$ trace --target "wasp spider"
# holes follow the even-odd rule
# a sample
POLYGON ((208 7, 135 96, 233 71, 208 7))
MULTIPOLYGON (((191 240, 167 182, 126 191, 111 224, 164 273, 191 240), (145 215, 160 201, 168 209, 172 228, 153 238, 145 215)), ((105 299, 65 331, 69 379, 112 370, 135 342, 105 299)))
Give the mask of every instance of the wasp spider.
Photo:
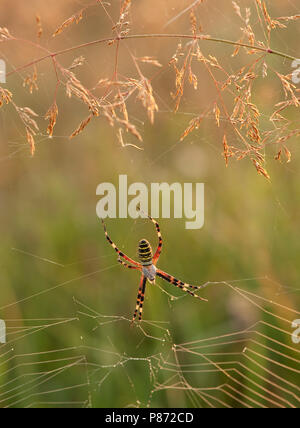
POLYGON ((137 299, 136 306, 132 320, 133 323, 138 315, 139 322, 142 318, 143 305, 147 280, 154 285, 156 276, 161 278, 186 292, 192 296, 206 302, 207 300, 195 294, 192 290, 198 290, 204 287, 200 286, 196 286, 185 283, 166 273, 156 267, 158 261, 161 254, 163 242, 159 224, 151 217, 147 216, 155 225, 158 237, 158 246, 154 255, 150 243, 145 239, 140 240, 138 246, 138 254, 139 262, 134 261, 121 251, 117 247, 108 235, 104 221, 102 219, 105 235, 107 240, 117 253, 119 257, 118 262, 127 268, 140 271, 142 275, 141 276, 137 299))

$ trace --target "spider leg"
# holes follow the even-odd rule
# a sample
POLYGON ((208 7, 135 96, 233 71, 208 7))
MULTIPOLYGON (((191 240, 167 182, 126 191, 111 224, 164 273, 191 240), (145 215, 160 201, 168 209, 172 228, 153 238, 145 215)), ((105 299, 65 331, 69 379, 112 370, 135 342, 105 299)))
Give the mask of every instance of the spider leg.
POLYGON ((141 321, 142 320, 143 306, 145 294, 145 289, 147 281, 146 277, 145 279, 144 277, 143 283, 141 295, 140 299, 139 312, 139 321, 141 321))
POLYGON ((150 216, 148 214, 148 217, 154 224, 155 225, 158 237, 158 242, 159 240, 158 246, 153 258, 153 264, 156 265, 158 261, 161 254, 163 242, 162 237, 160 230, 160 227, 157 221, 150 216))
POLYGON ((110 244, 118 254, 118 255, 126 260, 132 264, 139 267, 140 266, 139 263, 135 262, 134 260, 130 258, 118 249, 118 248, 111 239, 108 234, 106 228, 105 224, 102 218, 102 223, 103 225, 106 238, 110 244))
POLYGON ((140 270, 141 270, 141 267, 139 266, 134 266, 130 265, 125 262, 119 257, 118 260, 119 263, 125 267, 129 269, 140 270))
POLYGON ((200 286, 195 286, 185 283, 166 273, 158 269, 157 270, 156 274, 161 278, 170 283, 181 289, 194 297, 195 297, 203 301, 207 301, 207 299, 205 299, 197 295, 193 292, 188 289, 192 289, 197 290, 203 288, 200 286))
POLYGON ((142 317, 143 305, 145 290, 146 282, 147 280, 145 276, 143 274, 141 277, 138 293, 136 305, 136 307, 131 323, 131 325, 133 325, 139 311, 139 321, 141 321, 142 317))

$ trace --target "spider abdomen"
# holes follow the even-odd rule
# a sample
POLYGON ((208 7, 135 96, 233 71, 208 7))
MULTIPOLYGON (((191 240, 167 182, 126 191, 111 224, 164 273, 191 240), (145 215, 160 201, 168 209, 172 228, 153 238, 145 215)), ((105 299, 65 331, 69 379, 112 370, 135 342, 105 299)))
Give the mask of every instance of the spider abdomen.
POLYGON ((140 241, 138 247, 138 256, 140 261, 143 266, 147 266, 152 265, 153 254, 151 245, 150 244, 147 240, 144 239, 140 241))

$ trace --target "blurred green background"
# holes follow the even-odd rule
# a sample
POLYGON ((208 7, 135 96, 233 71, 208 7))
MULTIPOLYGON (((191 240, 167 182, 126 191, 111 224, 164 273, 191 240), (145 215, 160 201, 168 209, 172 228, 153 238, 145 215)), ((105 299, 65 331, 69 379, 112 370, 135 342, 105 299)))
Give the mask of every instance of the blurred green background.
MULTIPOLYGON (((58 92, 59 116, 53 139, 38 135, 36 155, 31 159, 25 140, 23 128, 11 105, 0 110, 1 172, 1 233, 0 260, 1 286, 0 317, 7 321, 9 344, 0 346, 1 405, 28 406, 48 403, 120 407, 131 405, 161 407, 205 405, 201 400, 194 402, 187 392, 174 388, 151 394, 159 382, 164 382, 171 375, 159 365, 172 354, 172 345, 239 331, 266 317, 259 309, 225 286, 212 285, 200 293, 210 301, 204 304, 189 296, 173 300, 158 287, 148 284, 144 308, 144 320, 167 322, 161 327, 143 322, 143 331, 128 324, 135 306, 139 274, 122 268, 105 239, 100 221, 96 216, 96 186, 103 182, 118 183, 119 174, 127 174, 129 183, 176 182, 205 182, 205 227, 200 230, 185 230, 185 220, 159 219, 165 244, 159 267, 192 284, 240 280, 239 287, 295 310, 299 309, 299 237, 300 177, 298 140, 291 141, 292 162, 288 164, 275 162, 272 147, 266 150, 267 168, 271 176, 271 183, 259 176, 249 161, 233 162, 226 170, 222 153, 222 131, 216 129, 213 118, 206 119, 200 128, 180 144, 179 138, 189 121, 215 100, 216 93, 204 69, 197 65, 199 87, 197 91, 187 87, 179 112, 174 114, 170 91, 174 90, 174 74, 168 67, 152 82, 159 107, 154 126, 150 125, 138 102, 130 102, 130 114, 144 139, 143 151, 119 146, 113 130, 102 117, 96 118, 79 137, 69 141, 68 137, 88 112, 76 99, 67 99, 62 88, 58 92), (55 262, 44 261, 21 251, 55 262)), ((50 35, 57 26, 81 7, 82 3, 54 1, 50 11, 45 1, 33 1, 28 4, 15 0, 15 10, 4 0, 0 7, 2 25, 21 38, 35 40, 35 12, 41 15, 45 33, 42 42, 54 51, 111 34, 111 24, 100 7, 88 9, 82 22, 52 41, 50 35)), ((16 104, 30 107, 39 114, 38 122, 44 129, 47 125, 43 118, 54 97, 55 77, 49 60, 38 65, 38 91, 31 95, 22 86, 23 71, 9 78, 6 87, 12 91, 16 104)), ((227 1, 212 1, 204 3, 197 13, 205 33, 235 40, 239 39, 239 21, 227 1)), ((111 77, 114 65, 114 48, 106 46, 91 47, 59 58, 65 66, 81 54, 88 60, 77 74, 87 87, 92 88, 100 78, 111 77)), ((161 26, 191 2, 178 1, 150 3, 143 1, 132 9, 133 33, 161 31, 161 26)), ((145 220, 106 220, 109 233, 122 250, 135 258, 138 240, 145 237, 155 246, 156 236, 153 225, 145 220)), ((176 40, 129 41, 120 51, 119 75, 137 77, 126 47, 137 56, 152 55, 165 65, 176 50, 176 40)), ((260 122, 263 129, 270 129, 267 117, 275 103, 283 99, 282 89, 271 71, 266 79, 258 79, 254 88, 254 100, 264 114, 260 122)), ((11 69, 42 55, 37 49, 19 41, 0 45, 1 53, 11 69)), ((203 51, 216 56, 226 69, 234 71, 252 59, 243 53, 233 60, 231 47, 202 44, 203 51)), ((274 37, 273 46, 297 57, 300 24, 294 23, 274 37)), ((221 383, 223 374, 217 371, 213 375, 196 373, 189 379, 192 385, 205 387, 221 383)), ((293 4, 273 1, 273 16, 296 14, 293 4)), ((163 31, 189 33, 188 13, 163 31)), ((283 74, 291 72, 290 63, 276 58, 266 58, 269 66, 283 74)), ((157 280, 158 284, 174 296, 183 296, 176 288, 157 280)), ((273 337, 291 346, 290 338, 272 330, 273 337)), ((182 353, 180 364, 195 364, 188 353, 182 353)), ((291 328, 286 323, 270 318, 271 323, 284 330, 291 328)), ((299 383, 299 372, 289 370, 290 382, 299 383)), ((148 77, 153 76, 157 70, 147 65, 142 68, 148 77)), ((291 110, 289 119, 299 122, 299 114, 291 110)), ((283 313, 268 303, 267 307, 279 317, 283 313)), ((117 7, 111 7, 110 14, 117 17, 117 7)), ((255 2, 241 2, 245 7, 255 2)), ((228 404, 236 405, 228 396, 228 404)), ((238 351, 233 344, 232 352, 238 351)))

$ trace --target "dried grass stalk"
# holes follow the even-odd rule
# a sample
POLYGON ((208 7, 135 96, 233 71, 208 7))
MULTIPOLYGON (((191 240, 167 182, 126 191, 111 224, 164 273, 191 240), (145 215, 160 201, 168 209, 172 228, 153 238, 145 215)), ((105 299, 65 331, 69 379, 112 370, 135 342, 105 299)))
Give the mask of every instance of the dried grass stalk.
POLYGON ((43 33, 43 29, 41 21, 41 18, 39 14, 36 14, 36 18, 37 32, 37 38, 39 39, 41 38, 43 33))
POLYGON ((30 151, 32 156, 34 155, 35 151, 35 142, 33 133, 27 128, 26 129, 26 135, 27 141, 30 147, 30 151))
POLYGON ((8 29, 5 27, 0 27, 0 42, 3 42, 8 40, 12 40, 13 38, 13 37, 10 33, 8 29))

